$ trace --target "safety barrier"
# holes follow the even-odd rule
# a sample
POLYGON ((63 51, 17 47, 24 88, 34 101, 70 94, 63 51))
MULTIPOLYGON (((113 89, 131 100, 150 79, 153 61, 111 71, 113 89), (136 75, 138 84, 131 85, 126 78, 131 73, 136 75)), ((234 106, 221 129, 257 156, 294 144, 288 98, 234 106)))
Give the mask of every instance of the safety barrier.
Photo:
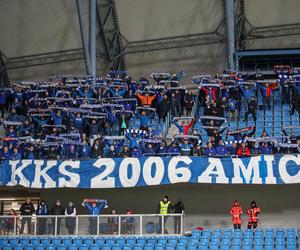
POLYGON ((14 216, 0 216, 0 229, 5 234, 14 236, 27 234, 32 235, 103 235, 107 236, 118 235, 166 235, 182 235, 184 227, 184 214, 169 214, 165 215, 157 214, 120 214, 116 215, 110 214, 108 215, 79 215, 73 216, 62 215, 60 216, 50 215, 14 216))

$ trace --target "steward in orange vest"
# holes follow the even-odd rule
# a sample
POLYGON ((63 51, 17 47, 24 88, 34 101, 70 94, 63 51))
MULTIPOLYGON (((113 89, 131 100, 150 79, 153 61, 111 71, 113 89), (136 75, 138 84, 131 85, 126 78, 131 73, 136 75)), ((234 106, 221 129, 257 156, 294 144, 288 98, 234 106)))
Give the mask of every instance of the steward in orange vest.
POLYGON ((252 200, 251 205, 247 212, 248 214, 248 229, 253 229, 251 228, 255 229, 257 227, 258 219, 258 215, 261 211, 261 210, 257 205, 255 201, 253 201, 252 200))
POLYGON ((242 220, 241 219, 241 214, 243 213, 242 208, 240 205, 239 201, 237 200, 235 200, 232 207, 230 211, 230 213, 232 216, 232 222, 235 230, 236 229, 241 229, 242 220))

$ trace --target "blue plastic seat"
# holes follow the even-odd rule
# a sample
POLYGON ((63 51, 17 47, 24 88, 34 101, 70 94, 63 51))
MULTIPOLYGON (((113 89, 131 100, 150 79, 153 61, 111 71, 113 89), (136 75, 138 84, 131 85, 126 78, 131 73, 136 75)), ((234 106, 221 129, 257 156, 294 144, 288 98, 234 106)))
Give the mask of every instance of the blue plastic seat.
POLYGON ((157 238, 155 237, 151 237, 147 238, 147 241, 145 241, 149 244, 155 245, 157 241, 157 238))
POLYGON ((56 249, 57 250, 67 250, 67 247, 64 245, 59 245, 61 246, 57 246, 56 249))
POLYGON ((64 237, 66 238, 62 238, 62 245, 63 245, 67 247, 71 246, 72 244, 72 238, 70 237, 64 237))
POLYGON ((10 246, 14 247, 15 246, 19 245, 19 238, 15 237, 11 237, 13 238, 10 238, 9 242, 10 246))
POLYGON ((276 238, 276 245, 284 245, 285 243, 285 238, 276 238))
POLYGON ((114 244, 111 249, 114 250, 122 250, 122 246, 118 244, 114 244))
POLYGON ((33 237, 31 240, 31 245, 35 247, 40 245, 40 238, 36 237, 33 237))
POLYGON ((176 250, 176 244, 167 244, 165 248, 165 250, 176 250))
POLYGON ((168 240, 168 238, 163 236, 160 237, 159 238, 158 236, 157 243, 162 244, 167 244, 168 240))
POLYGON ((178 242, 178 237, 172 237, 168 238, 168 243, 176 245, 178 242))
POLYGON ((132 246, 136 244, 136 238, 134 237, 128 237, 126 241, 127 243, 128 244, 132 246))
POLYGON ((155 246, 155 250, 165 250, 165 244, 161 243, 157 243, 155 246))
POLYGON ((99 246, 100 247, 105 244, 105 239, 102 237, 97 237, 95 240, 95 244, 99 246))
POLYGON ((119 237, 121 238, 117 238, 115 241, 117 245, 118 243, 120 246, 124 246, 126 242, 126 239, 123 237, 119 237))
POLYGON ((187 250, 197 250, 197 245, 193 243, 189 243, 187 246, 187 250))
POLYGON ((68 250, 78 250, 78 246, 75 244, 71 244, 68 248, 68 250))
POLYGON ((192 237, 201 237, 202 233, 200 230, 193 230, 192 233, 192 237))
POLYGON ((188 243, 190 244, 191 243, 198 244, 199 242, 199 238, 193 237, 193 236, 190 238, 188 243))
POLYGON ((102 250, 111 250, 112 249, 112 245, 108 244, 103 244, 101 247, 102 250))
POLYGON ((0 247, 7 246, 8 243, 9 245, 8 241, 8 238, 6 237, 1 237, 0 240, 0 247))
POLYGON ((228 245, 222 245, 220 249, 221 250, 230 250, 230 246, 228 245))
POLYGON ((211 241, 212 245, 213 244, 221 245, 220 244, 221 239, 219 238, 212 238, 211 241))
POLYGON ((274 245, 266 245, 265 248, 265 250, 274 250, 274 245))
POLYGON ((123 247, 123 250, 132 250, 133 249, 132 246, 133 245, 127 244, 126 243, 123 247))
POLYGON ((285 248, 286 250, 285 245, 276 245, 276 250, 285 250, 285 248))
POLYGON ((73 245, 74 243, 77 247, 78 246, 82 245, 83 241, 83 238, 81 237, 75 237, 73 240, 73 245))
POLYGON ((252 245, 243 245, 243 248, 241 249, 246 250, 252 250, 252 245))
POLYGON ((41 238, 40 245, 41 245, 45 247, 50 247, 51 245, 51 238, 41 238))
POLYGON ((94 244, 94 238, 90 237, 86 237, 86 239, 85 237, 83 241, 85 245, 90 246, 94 244))
POLYGON ((183 236, 181 237, 179 237, 179 243, 188 244, 189 240, 189 237, 183 236))
POLYGON ((287 250, 296 250, 297 249, 296 245, 287 245, 287 250))
POLYGON ((154 250, 155 246, 155 244, 147 243, 144 245, 144 250, 154 250))
POLYGON ((138 237, 136 242, 139 244, 145 245, 147 240, 146 237, 138 237))
POLYGON ((107 238, 105 242, 107 242, 105 243, 111 246, 113 246, 115 243, 115 238, 114 237, 110 237, 108 238, 107 238))
MULTIPOLYGON (((14 250, 23 250, 23 246, 25 245, 20 244, 16 246, 14 246, 14 250)), ((2 249, 7 249, 5 247, 2 249)), ((29 245, 28 243, 27 247, 29 245)))
POLYGON ((35 247, 35 250, 45 250, 47 247, 47 250, 50 246, 45 247, 44 245, 40 245, 40 246, 35 247))
POLYGON ((136 250, 143 250, 144 244, 137 243, 134 247, 133 249, 136 250))
POLYGON ((30 244, 30 238, 28 237, 21 237, 19 241, 21 245, 25 246, 30 244))
MULTIPOLYGON (((99 250, 100 246, 98 244, 94 243, 95 244, 90 245, 90 250, 99 250)), ((101 246, 102 246, 102 245, 101 244, 101 246)))
POLYGON ((218 250, 219 249, 219 245, 217 244, 211 243, 209 249, 212 250, 218 250))
POLYGON ((55 238, 52 238, 51 244, 54 246, 58 246, 61 245, 61 238, 57 237, 53 237, 55 238))
POLYGON ((89 250, 89 246, 84 244, 81 245, 77 248, 80 250, 89 250))
POLYGON ((178 243, 177 246, 177 250, 186 250, 187 249, 187 245, 183 243, 178 243))

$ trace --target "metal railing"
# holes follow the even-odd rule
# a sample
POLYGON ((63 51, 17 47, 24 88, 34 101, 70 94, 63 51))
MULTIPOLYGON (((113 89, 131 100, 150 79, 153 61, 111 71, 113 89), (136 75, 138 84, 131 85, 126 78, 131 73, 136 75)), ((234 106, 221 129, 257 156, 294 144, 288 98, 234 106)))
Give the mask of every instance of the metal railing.
POLYGON ((30 235, 34 236, 39 235, 57 235, 61 236, 66 235, 99 235, 103 236, 140 235, 182 235, 184 228, 184 214, 168 214, 164 215, 158 214, 124 214, 110 215, 84 215, 70 216, 62 215, 58 216, 52 215, 44 215, 38 216, 34 215, 30 216, 0 216, 0 230, 1 234, 14 236, 23 235, 30 235))

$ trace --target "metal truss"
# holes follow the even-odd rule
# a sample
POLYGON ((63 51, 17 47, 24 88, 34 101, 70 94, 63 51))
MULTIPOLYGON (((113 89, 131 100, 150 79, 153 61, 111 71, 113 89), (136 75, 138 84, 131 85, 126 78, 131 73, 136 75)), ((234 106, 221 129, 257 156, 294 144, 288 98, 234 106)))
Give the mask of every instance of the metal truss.
POLYGON ((177 48, 188 47, 200 45, 210 44, 217 43, 224 43, 224 36, 220 34, 214 33, 207 33, 205 34, 196 34, 184 36, 171 37, 167 38, 156 39, 143 41, 129 42, 125 48, 125 54, 128 54, 145 52, 161 50, 177 48))
POLYGON ((256 27, 258 28, 253 27, 250 30, 247 34, 247 39, 257 39, 268 38, 277 37, 288 36, 299 35, 300 33, 300 23, 293 23, 295 24, 279 25, 263 27, 256 27))
POLYGON ((99 33, 97 39, 97 47, 100 49, 104 49, 107 57, 111 65, 110 64, 111 69, 118 70, 125 70, 126 68, 125 57, 123 51, 124 51, 122 43, 118 17, 115 2, 115 0, 97 0, 97 17, 99 29, 99 33))
MULTIPOLYGON (((83 51, 80 47, 79 49, 64 50, 60 51, 44 53, 37 54, 18 57, 8 58, 7 65, 7 69, 9 70, 13 69, 24 68, 43 65, 52 64, 71 61, 82 60, 84 59, 84 55, 83 51)), ((98 51, 97 52, 97 57, 103 57, 105 56, 102 52, 98 51)))
POLYGON ((218 27, 214 32, 194 34, 189 35, 169 37, 165 38, 153 39, 141 41, 137 41, 131 42, 127 40, 123 37, 125 45, 124 47, 125 49, 124 53, 127 54, 147 52, 161 50, 188 47, 209 44, 218 43, 222 43, 226 40, 223 34, 222 35, 220 30, 223 25, 224 21, 222 21, 218 27))

